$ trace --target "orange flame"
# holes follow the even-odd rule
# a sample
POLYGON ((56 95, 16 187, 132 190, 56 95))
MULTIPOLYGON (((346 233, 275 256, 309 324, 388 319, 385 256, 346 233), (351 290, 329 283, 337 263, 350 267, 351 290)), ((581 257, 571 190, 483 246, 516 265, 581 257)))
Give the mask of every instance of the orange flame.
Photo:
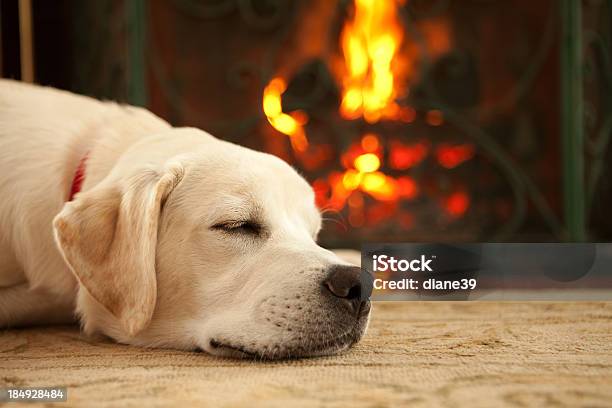
POLYGON ((281 78, 274 78, 265 88, 263 94, 263 110, 270 124, 278 131, 290 137, 291 142, 294 149, 299 152, 304 152, 308 146, 308 141, 303 126, 307 123, 308 119, 305 113, 298 111, 288 114, 282 112, 282 94, 286 89, 286 82, 281 78))
POLYGON ((361 116, 370 123, 375 123, 384 117, 397 116, 399 108, 393 99, 397 96, 398 85, 396 78, 398 73, 394 66, 394 60, 403 39, 403 31, 397 17, 397 0, 354 0, 355 10, 353 19, 345 23, 341 35, 341 47, 344 55, 346 71, 343 81, 343 92, 340 110, 343 117, 347 119, 355 119, 361 116))
MULTIPOLYGON (((400 106, 399 102, 408 94, 408 85, 418 79, 418 61, 423 52, 403 29, 399 13, 406 0, 352 0, 354 12, 344 23, 340 36, 341 55, 334 56, 332 67, 341 90, 340 117, 348 120, 361 118, 371 124, 384 120, 412 123, 417 119, 417 112, 413 106, 400 106)), ((470 144, 461 145, 441 144, 435 148, 427 139, 405 144, 396 139, 387 141, 369 131, 340 154, 342 170, 329 173, 312 182, 318 207, 338 210, 347 209, 349 224, 355 227, 377 224, 393 217, 402 228, 413 228, 415 215, 401 206, 401 202, 414 200, 424 193, 416 179, 404 173, 425 161, 431 153, 445 169, 451 169, 472 158, 475 148, 470 144), (385 168, 391 169, 395 175, 387 174, 385 168)), ((266 119, 275 130, 289 137, 296 158, 304 169, 316 170, 336 156, 332 145, 313 144, 309 146, 305 126, 309 119, 303 111, 283 112, 282 99, 287 87, 286 81, 280 76, 272 79, 264 89, 262 103, 266 119)), ((451 27, 446 19, 431 19, 416 23, 416 29, 422 32, 428 56, 436 59, 451 48, 451 27)), ((456 190, 440 199, 441 208, 452 218, 461 218, 471 208, 470 196, 465 190, 456 190)), ((423 118, 429 126, 443 126, 446 120, 442 111, 433 109, 426 112, 423 118)))

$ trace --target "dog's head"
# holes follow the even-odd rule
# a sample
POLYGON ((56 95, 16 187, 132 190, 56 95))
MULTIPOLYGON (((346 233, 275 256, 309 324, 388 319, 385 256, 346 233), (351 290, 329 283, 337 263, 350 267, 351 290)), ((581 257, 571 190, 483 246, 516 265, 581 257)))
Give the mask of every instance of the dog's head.
POLYGON ((79 282, 78 309, 86 332, 101 332, 121 342, 141 345, 203 350, 218 355, 276 358, 330 354, 346 349, 360 339, 367 325, 371 303, 365 298, 359 268, 349 265, 315 243, 321 224, 312 189, 291 167, 278 158, 210 138, 193 129, 174 130, 178 141, 197 137, 192 152, 174 155, 162 164, 143 165, 164 146, 165 138, 135 147, 123 157, 103 181, 66 204, 54 222, 57 243, 79 282))

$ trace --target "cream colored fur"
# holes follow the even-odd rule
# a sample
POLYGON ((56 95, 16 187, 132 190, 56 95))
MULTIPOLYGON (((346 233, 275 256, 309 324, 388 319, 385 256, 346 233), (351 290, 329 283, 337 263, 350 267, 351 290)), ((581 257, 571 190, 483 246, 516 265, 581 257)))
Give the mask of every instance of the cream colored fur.
POLYGON ((322 222, 310 187, 289 165, 277 158, 219 140, 196 128, 174 128, 144 109, 100 101, 62 91, 0 79, 0 327, 71 321, 76 310, 86 333, 98 332, 128 344, 203 350, 220 355, 252 354, 265 357, 325 354, 343 350, 363 335, 368 316, 355 322, 330 311, 319 291, 328 266, 345 263, 314 242, 322 222), (260 235, 229 232, 217 225, 255 219, 262 227, 260 235), (78 163, 87 154, 84 186, 72 201, 66 202, 78 163), (214 347, 217 342, 234 347, 214 347))

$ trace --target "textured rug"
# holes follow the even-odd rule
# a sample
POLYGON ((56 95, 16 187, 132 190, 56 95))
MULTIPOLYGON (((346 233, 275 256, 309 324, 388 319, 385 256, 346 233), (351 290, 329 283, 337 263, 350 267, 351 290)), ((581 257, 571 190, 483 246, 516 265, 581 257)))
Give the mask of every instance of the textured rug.
POLYGON ((0 332, 0 387, 21 386, 67 386, 69 406, 134 407, 172 406, 261 406, 284 407, 292 406, 369 407, 398 406, 447 406, 451 407, 532 406, 610 406, 612 402, 612 303, 581 303, 421 302, 401 303, 375 303, 370 329, 364 340, 350 351, 340 356, 269 363, 214 358, 205 354, 162 350, 150 350, 84 338, 75 327, 40 328, 0 332))

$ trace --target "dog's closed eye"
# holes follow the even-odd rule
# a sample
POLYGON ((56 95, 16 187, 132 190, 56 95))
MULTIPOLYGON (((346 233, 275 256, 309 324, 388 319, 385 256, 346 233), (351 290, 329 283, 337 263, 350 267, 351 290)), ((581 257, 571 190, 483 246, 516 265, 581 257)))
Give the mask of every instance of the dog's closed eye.
POLYGON ((228 233, 250 235, 260 235, 263 229, 262 225, 255 221, 247 220, 234 220, 232 221, 226 221, 213 225, 211 228, 215 230, 219 230, 228 233))

